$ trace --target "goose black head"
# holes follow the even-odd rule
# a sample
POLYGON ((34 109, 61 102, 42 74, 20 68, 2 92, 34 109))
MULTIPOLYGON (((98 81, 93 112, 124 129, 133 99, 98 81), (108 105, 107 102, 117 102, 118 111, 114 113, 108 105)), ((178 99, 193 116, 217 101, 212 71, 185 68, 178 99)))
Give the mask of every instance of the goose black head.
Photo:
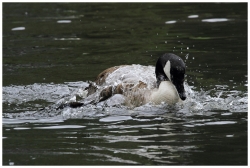
POLYGON ((184 84, 185 68, 185 64, 182 59, 178 56, 174 54, 170 53, 166 53, 159 57, 158 61, 156 62, 156 66, 155 70, 157 81, 157 87, 159 87, 160 83, 163 81, 171 81, 174 85, 176 88, 180 98, 183 100, 187 99, 186 98, 186 96, 184 88, 184 84))

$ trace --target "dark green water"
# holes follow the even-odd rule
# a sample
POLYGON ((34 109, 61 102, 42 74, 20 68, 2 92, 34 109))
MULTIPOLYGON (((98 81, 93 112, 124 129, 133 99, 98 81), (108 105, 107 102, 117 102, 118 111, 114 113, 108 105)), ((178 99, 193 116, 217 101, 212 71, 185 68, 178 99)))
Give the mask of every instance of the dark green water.
POLYGON ((134 165, 247 165, 248 104, 247 81, 247 3, 3 3, 2 35, 3 49, 3 91, 2 95, 3 101, 3 165, 126 165, 130 164, 134 165), (53 105, 62 98, 69 97, 80 87, 86 86, 86 81, 93 81, 101 71, 112 66, 128 64, 154 65, 161 53, 171 52, 182 57, 187 66, 186 77, 186 86, 189 97, 183 109, 178 109, 150 108, 145 108, 134 110, 111 108, 102 113, 96 109, 68 109, 60 111, 51 109, 37 113, 41 108, 53 105))

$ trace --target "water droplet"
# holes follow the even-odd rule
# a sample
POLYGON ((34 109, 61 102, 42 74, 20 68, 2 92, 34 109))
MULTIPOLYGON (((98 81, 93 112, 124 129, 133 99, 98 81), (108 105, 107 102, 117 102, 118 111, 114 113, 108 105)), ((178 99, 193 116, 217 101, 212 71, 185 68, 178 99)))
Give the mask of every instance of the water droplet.
POLYGON ((187 47, 187 50, 189 50, 189 47, 187 47))

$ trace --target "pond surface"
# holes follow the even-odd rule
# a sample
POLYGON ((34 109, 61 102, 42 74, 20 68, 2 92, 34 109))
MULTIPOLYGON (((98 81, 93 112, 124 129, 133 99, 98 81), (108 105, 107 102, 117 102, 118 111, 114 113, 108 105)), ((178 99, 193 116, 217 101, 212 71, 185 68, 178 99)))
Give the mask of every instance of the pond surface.
POLYGON ((3 165, 247 165, 247 129, 248 118, 247 65, 247 3, 3 3, 3 77, 2 100, 3 111, 2 118, 3 165), (167 52, 174 53, 183 59, 187 67, 186 73, 185 88, 188 99, 180 106, 152 105, 148 104, 131 109, 123 106, 98 106, 90 105, 78 108, 67 107, 62 109, 57 108, 59 104, 74 100, 79 100, 79 92, 88 86, 88 81, 94 81, 96 76, 105 69, 114 66, 127 64, 154 65, 159 56, 167 52))

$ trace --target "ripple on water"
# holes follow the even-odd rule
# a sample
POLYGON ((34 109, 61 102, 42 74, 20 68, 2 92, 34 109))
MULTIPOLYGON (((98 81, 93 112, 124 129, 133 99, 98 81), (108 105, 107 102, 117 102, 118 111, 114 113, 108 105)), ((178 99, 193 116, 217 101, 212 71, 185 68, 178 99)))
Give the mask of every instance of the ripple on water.
POLYGON ((110 116, 108 117, 102 118, 98 121, 103 122, 110 122, 119 121, 130 120, 133 118, 130 116, 110 116))

